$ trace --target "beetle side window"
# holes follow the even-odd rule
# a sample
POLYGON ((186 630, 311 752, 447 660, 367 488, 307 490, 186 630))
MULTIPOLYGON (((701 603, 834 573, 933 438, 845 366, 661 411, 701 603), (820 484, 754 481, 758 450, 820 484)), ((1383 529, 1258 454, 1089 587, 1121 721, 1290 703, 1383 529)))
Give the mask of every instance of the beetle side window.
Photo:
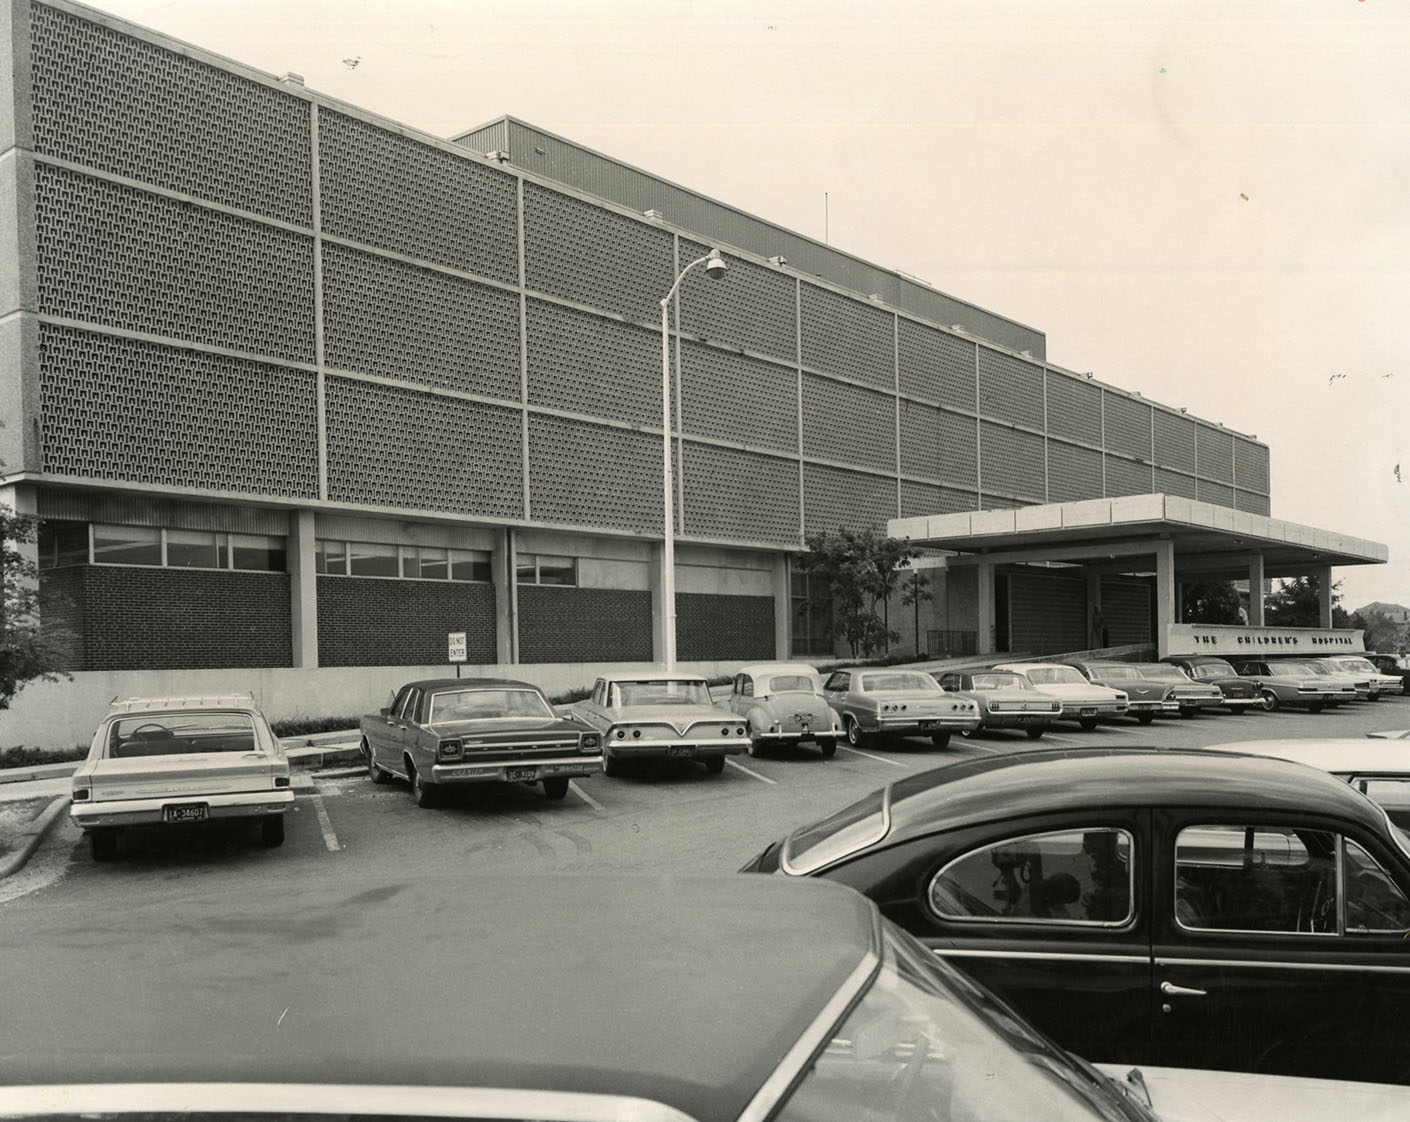
POLYGON ((1095 828, 1023 836, 975 850, 950 862, 932 878, 927 896, 931 910, 941 919, 963 921, 1121 925, 1131 919, 1133 892, 1132 835, 1117 828, 1095 828))
POLYGON ((1347 840, 1345 844, 1345 931, 1351 935, 1389 932, 1398 933, 1410 930, 1410 901, 1375 859, 1355 842, 1347 840))
POLYGON ((1326 831, 1265 826, 1253 827, 1219 825, 1185 827, 1177 837, 1175 860, 1175 917, 1180 926, 1193 930, 1327 934, 1337 931, 1337 835, 1326 831))

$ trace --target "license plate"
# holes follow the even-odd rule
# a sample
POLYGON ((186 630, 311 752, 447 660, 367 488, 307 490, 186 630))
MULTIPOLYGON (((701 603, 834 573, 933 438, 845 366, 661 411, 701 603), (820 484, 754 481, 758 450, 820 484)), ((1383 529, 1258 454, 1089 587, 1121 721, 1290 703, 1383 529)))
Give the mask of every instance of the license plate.
POLYGON ((918 722, 918 727, 923 730, 935 728, 939 722, 934 720, 922 720, 918 722))
POLYGON ((668 756, 673 757, 694 757, 696 753, 695 747, 688 745, 674 745, 668 747, 668 756))
POLYGON ((163 807, 163 821, 169 823, 204 821, 208 819, 208 804, 186 804, 170 805, 163 807))
POLYGON ((530 781, 535 779, 537 773, 535 767, 506 768, 506 779, 509 781, 530 781))
POLYGON ((1079 711, 1079 716, 1092 716, 1096 715, 1097 711, 1096 707, 1082 707, 1079 711))

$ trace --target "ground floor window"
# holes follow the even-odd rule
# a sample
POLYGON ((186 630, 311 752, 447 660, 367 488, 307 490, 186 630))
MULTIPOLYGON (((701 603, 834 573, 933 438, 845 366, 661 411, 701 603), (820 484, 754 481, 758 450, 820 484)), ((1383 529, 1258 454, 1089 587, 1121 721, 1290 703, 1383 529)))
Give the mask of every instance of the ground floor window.
POLYGON ((38 535, 39 566, 43 569, 86 564, 283 572, 287 567, 286 539, 281 536, 169 528, 44 520, 38 535))
POLYGON ((547 585, 574 586, 578 585, 577 559, 572 557, 542 554, 518 553, 516 563, 516 582, 521 585, 547 585))
POLYGON ((319 539, 316 546, 316 570, 320 575, 361 576, 401 579, 442 580, 489 583, 492 579, 491 555, 489 551, 451 549, 439 547, 359 542, 319 539))
POLYGON ((822 576, 791 569, 790 578, 791 624, 791 649, 794 654, 831 654, 835 643, 833 631, 833 606, 829 582, 822 576))

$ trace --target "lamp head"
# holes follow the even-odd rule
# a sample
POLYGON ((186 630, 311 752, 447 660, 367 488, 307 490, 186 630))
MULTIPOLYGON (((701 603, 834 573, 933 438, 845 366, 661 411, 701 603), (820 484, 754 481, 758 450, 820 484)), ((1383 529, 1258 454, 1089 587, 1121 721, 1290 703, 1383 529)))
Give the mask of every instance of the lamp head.
POLYGON ((718 279, 724 275, 727 270, 727 266, 718 249, 712 249, 705 267, 707 276, 713 279, 718 279))

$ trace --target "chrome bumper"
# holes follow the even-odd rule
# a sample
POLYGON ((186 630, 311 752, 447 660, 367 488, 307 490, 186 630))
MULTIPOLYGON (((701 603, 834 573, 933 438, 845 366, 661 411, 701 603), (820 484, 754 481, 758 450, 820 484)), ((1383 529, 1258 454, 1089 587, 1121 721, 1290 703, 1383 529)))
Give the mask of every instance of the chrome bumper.
POLYGON ((206 821, 285 814, 294 802, 294 792, 288 789, 210 795, 194 794, 137 800, 87 801, 70 804, 70 818, 73 823, 83 829, 163 824, 163 807, 201 803, 207 807, 206 821))
POLYGON ((595 752, 591 754, 519 762, 509 761, 481 764, 462 762, 436 763, 431 770, 431 781, 438 784, 452 784, 486 782, 530 782, 546 778, 565 777, 569 778, 592 775, 601 769, 601 755, 595 752))

